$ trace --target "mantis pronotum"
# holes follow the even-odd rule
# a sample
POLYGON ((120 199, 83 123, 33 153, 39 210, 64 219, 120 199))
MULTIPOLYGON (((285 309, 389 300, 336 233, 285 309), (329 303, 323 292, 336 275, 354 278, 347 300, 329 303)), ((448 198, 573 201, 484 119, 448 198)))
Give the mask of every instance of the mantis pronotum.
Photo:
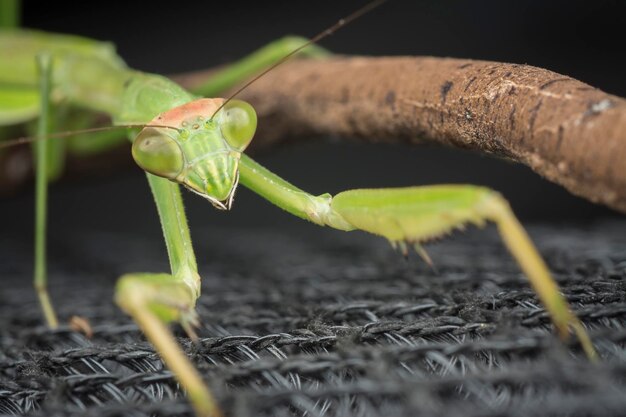
MULTIPOLYGON (((28 31, 6 31, 0 33, 0 50, 3 56, 10 54, 14 59, 0 61, 0 87, 5 103, 0 110, 0 123, 15 124, 39 117, 39 139, 48 136, 46 120, 48 102, 59 103, 108 114, 117 126, 144 125, 143 130, 132 135, 134 159, 146 172, 159 212, 170 259, 171 273, 129 273, 120 278, 116 291, 117 304, 135 319, 184 387, 198 415, 221 415, 220 410, 201 378, 176 344, 165 324, 178 321, 192 338, 196 321, 194 306, 200 291, 200 281, 178 184, 203 197, 218 209, 229 210, 237 184, 244 185, 287 212, 316 224, 345 231, 360 230, 384 237, 404 252, 412 248, 428 260, 421 243, 469 223, 481 225, 487 221, 496 223, 506 245, 530 280, 563 337, 573 330, 590 357, 595 353, 581 324, 571 312, 538 253, 502 196, 487 188, 468 185, 449 185, 387 189, 350 190, 334 195, 311 195, 275 175, 243 153, 253 137, 256 126, 256 114, 249 104, 233 99, 212 98, 218 90, 235 85, 263 67, 267 67, 291 53, 302 41, 290 38, 278 41, 229 68, 194 92, 188 92, 166 78, 129 69, 107 44, 85 39, 28 31)), ((37 286, 47 322, 52 327, 58 325, 52 302, 47 296, 44 272, 37 273, 37 286)), ((312 56, 323 56, 325 52, 313 46, 305 51, 312 56)))

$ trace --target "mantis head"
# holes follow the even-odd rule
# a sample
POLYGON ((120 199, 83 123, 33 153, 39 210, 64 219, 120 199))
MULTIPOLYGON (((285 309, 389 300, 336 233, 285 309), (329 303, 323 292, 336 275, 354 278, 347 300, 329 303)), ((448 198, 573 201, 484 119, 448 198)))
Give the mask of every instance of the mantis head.
POLYGON ((239 161, 241 154, 249 144, 256 130, 257 119, 255 111, 250 104, 237 100, 230 100, 222 109, 223 99, 199 99, 160 114, 144 127, 133 142, 132 151, 133 158, 140 167, 151 174, 179 183, 195 193, 209 200, 216 208, 226 210, 230 209, 239 178, 239 161))

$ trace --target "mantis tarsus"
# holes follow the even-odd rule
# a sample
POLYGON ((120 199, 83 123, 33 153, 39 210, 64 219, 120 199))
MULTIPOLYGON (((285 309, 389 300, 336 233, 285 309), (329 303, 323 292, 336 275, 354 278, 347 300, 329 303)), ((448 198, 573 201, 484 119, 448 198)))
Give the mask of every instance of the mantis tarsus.
MULTIPOLYGON (((336 194, 311 195, 275 175, 242 153, 253 138, 256 125, 254 108, 234 99, 225 104, 224 98, 211 98, 221 90, 235 85, 287 55, 304 41, 296 38, 286 38, 275 42, 225 70, 193 92, 188 92, 166 78, 129 69, 108 44, 70 36, 15 30, 0 32, 0 54, 13 59, 0 61, 0 124, 16 124, 38 117, 38 138, 43 139, 48 135, 48 103, 107 113, 116 125, 143 125, 143 130, 132 134, 134 160, 145 170, 156 202, 170 259, 171 273, 133 273, 122 276, 116 289, 116 303, 135 319, 180 381, 198 415, 221 415, 220 410, 199 375, 176 344, 165 324, 178 321, 192 337, 196 317, 193 309, 201 287, 178 183, 207 199, 218 209, 230 209, 232 197, 239 182, 286 211, 316 224, 346 231, 361 230, 384 237, 404 252, 412 247, 426 258, 420 243, 468 224, 496 223, 505 243, 528 277, 563 338, 573 330, 589 356, 594 357, 594 351, 582 325, 571 312, 538 253, 502 196, 487 188, 469 185, 448 185, 391 189, 352 190, 336 194)), ((53 328, 58 320, 46 292, 43 265, 43 247, 39 247, 37 260, 36 285, 47 322, 53 328)), ((46 140, 38 140, 39 197, 44 193, 47 169, 40 166, 46 161, 46 140)), ((327 52, 312 46, 306 53, 311 56, 322 56, 327 52)), ((52 111, 52 118, 58 123, 64 121, 64 115, 52 111)))

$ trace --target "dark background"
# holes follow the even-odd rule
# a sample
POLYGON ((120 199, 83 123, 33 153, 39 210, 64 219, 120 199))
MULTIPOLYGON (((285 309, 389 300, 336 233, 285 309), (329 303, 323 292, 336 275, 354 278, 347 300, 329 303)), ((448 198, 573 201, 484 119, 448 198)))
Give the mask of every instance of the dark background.
MULTIPOLYGON (((393 0, 323 41, 322 45, 338 53, 377 55, 435 55, 525 63, 542 67, 574 77, 613 94, 626 96, 623 41, 626 24, 626 8, 621 1, 414 1, 393 0)), ((289 34, 311 36, 360 7, 364 1, 338 1, 204 2, 78 2, 64 1, 46 2, 24 1, 23 26, 83 35, 114 42, 130 66, 146 71, 172 73, 201 69, 229 62, 276 38, 289 34)), ((526 167, 470 153, 432 147, 364 146, 347 143, 333 143, 333 137, 321 141, 271 150, 257 155, 259 161, 296 184, 314 193, 333 192, 355 187, 396 186, 446 182, 463 182, 487 185, 503 192, 523 221, 589 222, 619 214, 580 199, 538 177, 526 167)), ((51 186, 51 235, 62 236, 66 228, 77 229, 135 232, 158 238, 157 220, 143 175, 134 167, 110 176, 73 179, 51 186)), ((192 227, 208 228, 217 223, 239 227, 274 227, 306 234, 310 226, 275 209, 247 190, 241 189, 231 214, 219 213, 205 202, 186 193, 192 227)), ((32 188, 0 203, 5 237, 29 241, 32 233, 32 188)))

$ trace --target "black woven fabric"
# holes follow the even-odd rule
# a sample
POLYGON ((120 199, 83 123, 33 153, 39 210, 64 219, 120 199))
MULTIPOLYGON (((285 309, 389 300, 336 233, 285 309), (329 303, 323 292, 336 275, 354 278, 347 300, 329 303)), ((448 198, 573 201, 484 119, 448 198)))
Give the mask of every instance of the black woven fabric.
MULTIPOLYGON (((500 242, 495 229, 475 230, 427 247, 438 269, 432 272, 416 255, 406 261, 381 240, 366 235, 319 231, 303 234, 284 234, 262 230, 219 230, 194 231, 204 286, 198 309, 202 322, 199 345, 191 344, 179 328, 175 330, 184 348, 209 383, 229 416, 535 416, 593 416, 626 415, 626 368, 625 341, 626 221, 614 221, 586 227, 534 226, 529 229, 576 312, 588 327, 602 358, 596 365, 586 360, 575 342, 563 346, 552 332, 548 318, 525 279, 500 242)), ((174 380, 134 324, 113 305, 112 297, 116 276, 135 269, 139 258, 159 259, 153 269, 167 271, 160 242, 144 240, 137 236, 101 233, 65 235, 53 242, 52 294, 62 319, 75 314, 87 318, 96 332, 91 340, 65 326, 56 332, 44 328, 30 283, 30 251, 8 240, 0 240, 0 254, 10 254, 0 265, 3 286, 0 296, 0 414, 28 414, 40 416, 159 416, 192 415, 174 380)))

